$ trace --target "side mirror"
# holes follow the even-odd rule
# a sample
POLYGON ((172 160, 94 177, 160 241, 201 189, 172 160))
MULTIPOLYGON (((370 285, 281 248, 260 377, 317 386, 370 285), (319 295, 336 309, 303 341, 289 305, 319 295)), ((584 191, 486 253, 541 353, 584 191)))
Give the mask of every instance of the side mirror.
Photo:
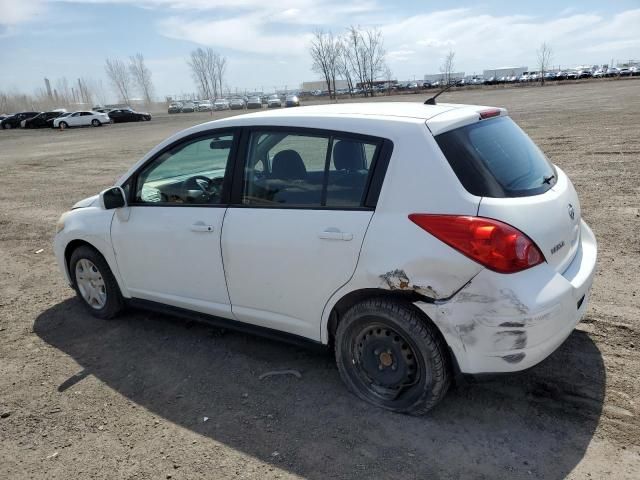
POLYGON ((100 202, 103 208, 107 210, 121 208, 126 206, 126 199, 125 194, 122 188, 115 186, 117 187, 112 187, 100 193, 100 202))

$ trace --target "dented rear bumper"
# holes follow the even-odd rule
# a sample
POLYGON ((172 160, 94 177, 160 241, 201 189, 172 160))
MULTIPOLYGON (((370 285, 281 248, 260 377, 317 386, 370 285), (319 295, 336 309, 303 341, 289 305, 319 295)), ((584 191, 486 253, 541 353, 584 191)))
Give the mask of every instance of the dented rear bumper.
POLYGON ((573 260, 564 272, 559 273, 546 263, 522 272, 506 275, 484 270, 474 277, 468 284, 449 300, 439 303, 416 303, 439 327, 450 346, 462 373, 470 374, 512 372, 526 369, 540 362, 558 348, 571 333, 586 311, 590 291, 595 271, 597 248, 595 237, 586 223, 581 222, 580 246, 573 260))

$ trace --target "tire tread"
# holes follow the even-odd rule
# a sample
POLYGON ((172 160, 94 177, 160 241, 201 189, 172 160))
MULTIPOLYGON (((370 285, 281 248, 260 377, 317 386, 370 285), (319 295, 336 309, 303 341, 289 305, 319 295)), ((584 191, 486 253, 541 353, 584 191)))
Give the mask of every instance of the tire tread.
POLYGON ((337 361, 341 376, 351 391, 364 400, 369 401, 357 388, 346 374, 340 361, 341 357, 339 350, 342 344, 340 338, 349 323, 364 314, 372 311, 383 311, 391 316, 414 337, 423 341, 427 348, 421 349, 421 355, 429 357, 431 364, 431 373, 433 380, 429 388, 425 390, 417 401, 408 408, 395 410, 414 415, 424 415, 442 400, 450 387, 452 379, 448 348, 434 326, 411 306, 401 302, 380 297, 362 301, 348 310, 339 324, 336 332, 335 351, 337 361))

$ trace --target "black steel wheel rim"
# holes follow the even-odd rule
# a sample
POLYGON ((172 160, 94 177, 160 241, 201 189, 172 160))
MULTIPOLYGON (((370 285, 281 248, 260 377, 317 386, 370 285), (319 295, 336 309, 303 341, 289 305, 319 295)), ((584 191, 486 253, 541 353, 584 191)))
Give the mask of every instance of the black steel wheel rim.
POLYGON ((366 324, 354 337, 352 353, 355 371, 360 382, 375 396, 384 401, 390 401, 397 400, 404 396, 416 385, 420 382, 421 376, 420 358, 416 353, 414 345, 399 332, 387 324, 374 322, 366 324))

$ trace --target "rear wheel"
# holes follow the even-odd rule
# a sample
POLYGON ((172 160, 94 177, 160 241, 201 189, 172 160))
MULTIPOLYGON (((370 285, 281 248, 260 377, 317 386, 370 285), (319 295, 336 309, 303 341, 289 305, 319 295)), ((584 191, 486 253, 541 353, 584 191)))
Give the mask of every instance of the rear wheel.
POLYGON ((95 119, 93 119, 91 123, 93 125, 91 126, 97 127, 101 126, 101 122, 99 120, 95 119))
POLYGON ((74 250, 70 258, 69 267, 70 276, 75 290, 82 303, 93 316, 104 319, 114 318, 124 308, 124 301, 116 281, 107 263, 99 252, 88 246, 82 246, 74 250))
POLYGON ((9 123, 3 123, 3 129, 11 129, 12 127, 13 126, 9 123))
POLYGON ((335 351, 338 368, 342 378, 349 389, 360 398, 375 405, 392 411, 420 415, 430 410, 444 397, 450 384, 451 375, 446 345, 432 325, 408 305, 381 298, 364 301, 355 305, 347 312, 341 321, 336 332, 335 351))

